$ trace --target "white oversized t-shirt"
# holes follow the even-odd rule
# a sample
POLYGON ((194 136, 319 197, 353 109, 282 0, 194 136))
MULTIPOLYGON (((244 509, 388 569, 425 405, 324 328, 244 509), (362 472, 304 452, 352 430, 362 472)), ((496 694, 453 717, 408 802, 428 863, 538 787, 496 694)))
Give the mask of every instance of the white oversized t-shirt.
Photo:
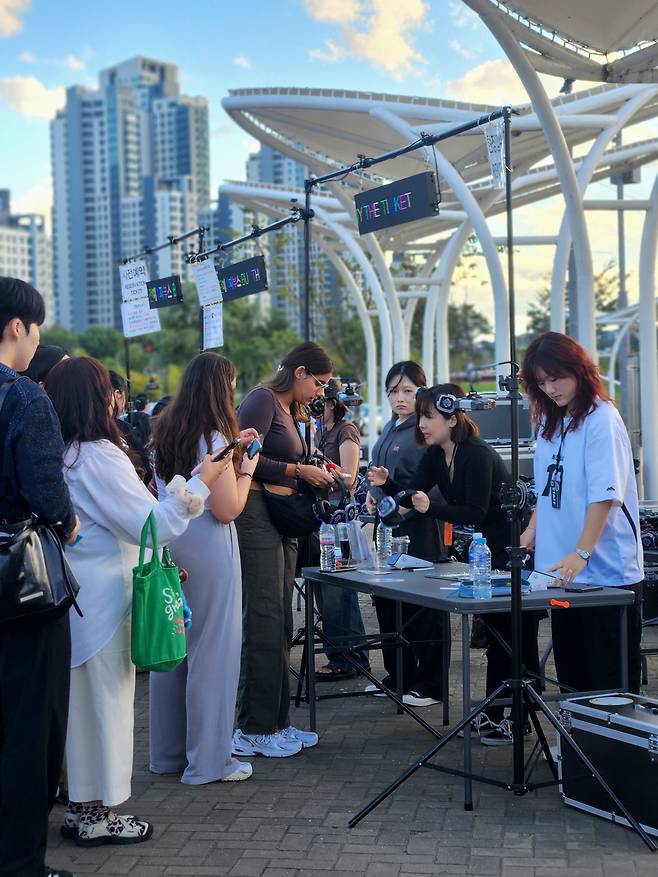
MULTIPOLYGON (((561 502, 559 510, 552 507, 550 491, 546 497, 542 495, 548 479, 548 467, 555 463, 562 435, 559 428, 550 442, 538 435, 534 463, 535 484, 538 495, 535 569, 544 572, 576 548, 583 529, 588 505, 609 499, 613 501, 605 527, 586 567, 575 579, 577 583, 616 586, 635 584, 643 580, 643 561, 642 548, 622 507, 624 505, 634 524, 639 538, 639 515, 637 490, 630 441, 621 417, 612 402, 599 401, 576 430, 565 432, 560 462, 563 468, 561 502)), ((565 431, 570 421, 568 417, 564 421, 565 431)))

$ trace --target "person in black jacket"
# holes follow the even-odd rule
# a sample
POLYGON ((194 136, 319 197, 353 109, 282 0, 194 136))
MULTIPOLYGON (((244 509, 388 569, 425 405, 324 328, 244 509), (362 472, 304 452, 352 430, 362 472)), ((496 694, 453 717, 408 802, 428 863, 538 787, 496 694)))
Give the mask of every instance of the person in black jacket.
MULTIPOLYGON (((510 537, 507 516, 500 499, 501 487, 511 479, 502 457, 480 437, 478 427, 467 414, 456 408, 457 397, 447 392, 453 385, 435 386, 419 393, 416 403, 416 440, 429 447, 409 485, 397 482, 385 467, 372 468, 369 478, 390 495, 412 486, 418 490, 406 502, 418 513, 452 524, 474 525, 486 537, 492 556, 492 567, 506 569, 508 562, 506 547, 510 537), (438 499, 429 495, 432 488, 438 488, 442 498, 438 499)), ((487 650, 487 693, 492 692, 511 672, 510 656, 494 635, 487 650)), ((523 613, 523 663, 528 671, 539 673, 537 635, 540 613, 523 613)), ((503 719, 503 707, 494 705, 488 708, 488 725, 480 726, 480 731, 490 728, 481 737, 481 742, 487 745, 499 745, 511 742, 511 728, 509 722, 503 719)), ((486 615, 486 624, 500 635, 506 643, 510 642, 511 617, 509 612, 486 615)))
MULTIPOLYGON (((426 386, 426 377, 421 365, 412 361, 403 361, 393 365, 386 377, 387 398, 393 414, 372 450, 372 464, 377 467, 386 467, 397 481, 405 487, 412 487, 412 479, 427 449, 419 446, 415 438, 415 402, 417 390, 426 386)), ((449 649, 449 624, 444 625, 444 613, 403 603, 402 616, 405 637, 413 645, 402 650, 404 702, 417 707, 425 707, 439 702, 443 697, 441 677, 443 639, 445 635, 449 649)), ((411 555, 432 561, 438 561, 443 553, 438 523, 435 519, 410 512, 402 523, 394 529, 394 536, 406 535, 410 538, 409 551, 411 555)), ((381 633, 395 631, 395 601, 375 597, 375 606, 381 633)), ((386 675, 382 681, 388 688, 396 689, 397 650, 393 645, 383 646, 382 653, 386 675)), ((376 504, 386 494, 371 481, 367 502, 374 512, 376 504)), ((365 689, 375 693, 379 690, 374 685, 365 689)))
MULTIPOLYGON (((55 800, 63 756, 69 702, 70 650, 69 612, 61 615, 0 622, 0 876, 12 877, 72 877, 71 872, 49 868, 44 864, 49 812, 55 800)), ((55 527, 63 541, 70 543, 77 537, 79 526, 62 473, 64 447, 58 419, 46 394, 37 383, 17 373, 27 370, 37 348, 46 307, 40 294, 25 282, 14 278, 0 277, 0 384, 9 384, 0 414, 0 528, 26 520, 32 513, 55 527)))

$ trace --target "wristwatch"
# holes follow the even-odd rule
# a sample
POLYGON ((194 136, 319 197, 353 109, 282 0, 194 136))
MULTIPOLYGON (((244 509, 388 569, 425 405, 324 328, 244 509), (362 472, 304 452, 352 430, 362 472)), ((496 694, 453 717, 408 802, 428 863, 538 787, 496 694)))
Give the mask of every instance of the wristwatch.
POLYGON ((576 548, 575 553, 580 557, 588 563, 591 557, 591 553, 581 548, 576 548))

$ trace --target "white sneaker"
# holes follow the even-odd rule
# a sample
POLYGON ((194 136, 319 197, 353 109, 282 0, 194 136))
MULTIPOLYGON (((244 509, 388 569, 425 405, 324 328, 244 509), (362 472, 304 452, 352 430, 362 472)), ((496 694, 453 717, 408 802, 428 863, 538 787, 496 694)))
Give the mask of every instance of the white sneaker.
POLYGON ((232 772, 220 780, 222 782, 234 782, 246 780, 252 776, 253 772, 253 768, 250 763, 237 761, 232 772))
POLYGON ((377 686, 373 684, 369 684, 364 690, 367 694, 368 693, 372 694, 377 697, 386 697, 386 694, 377 686))
POLYGON ((316 746, 319 740, 317 733, 310 731, 304 731, 289 725, 289 727, 279 732, 277 736, 283 745, 287 745, 291 741, 297 741, 302 743, 303 748, 310 748, 316 746))
MULTIPOLYGON (((479 713, 471 723, 471 737, 479 736, 490 731, 497 729, 498 725, 494 722, 484 713, 479 713)), ((464 737, 464 731, 460 730, 457 735, 460 739, 464 737)))
POLYGON ((403 703, 418 707, 428 707, 428 706, 441 703, 440 700, 427 696, 423 696, 415 691, 411 691, 408 693, 403 695, 403 703))
POLYGON ((301 741, 285 740, 279 740, 277 734, 260 735, 243 733, 240 729, 236 729, 233 736, 232 747, 233 754, 239 756, 249 756, 262 755, 266 757, 274 757, 283 758, 292 756, 301 751, 302 745, 301 741))

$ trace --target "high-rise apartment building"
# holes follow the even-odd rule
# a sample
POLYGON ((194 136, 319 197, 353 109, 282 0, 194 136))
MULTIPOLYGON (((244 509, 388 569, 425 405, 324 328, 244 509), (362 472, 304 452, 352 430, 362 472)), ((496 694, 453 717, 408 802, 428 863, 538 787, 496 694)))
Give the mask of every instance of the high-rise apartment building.
POLYGON ((51 243, 46 234, 45 217, 40 214, 11 214, 10 189, 0 189, 0 275, 16 277, 29 283, 41 292, 46 304, 46 326, 54 322, 53 305, 53 289, 51 243))
MULTIPOLYGON (((121 259, 198 226, 200 210, 209 204, 209 139, 207 102, 205 98, 180 96, 177 66, 138 56, 101 72, 97 91, 76 86, 68 89, 66 105, 51 123, 52 164, 54 188, 53 227, 56 319, 60 324, 79 331, 96 324, 120 325, 120 290, 117 267, 121 259)), ((182 246, 154 254, 151 266, 152 277, 172 273, 188 274, 182 246)))

